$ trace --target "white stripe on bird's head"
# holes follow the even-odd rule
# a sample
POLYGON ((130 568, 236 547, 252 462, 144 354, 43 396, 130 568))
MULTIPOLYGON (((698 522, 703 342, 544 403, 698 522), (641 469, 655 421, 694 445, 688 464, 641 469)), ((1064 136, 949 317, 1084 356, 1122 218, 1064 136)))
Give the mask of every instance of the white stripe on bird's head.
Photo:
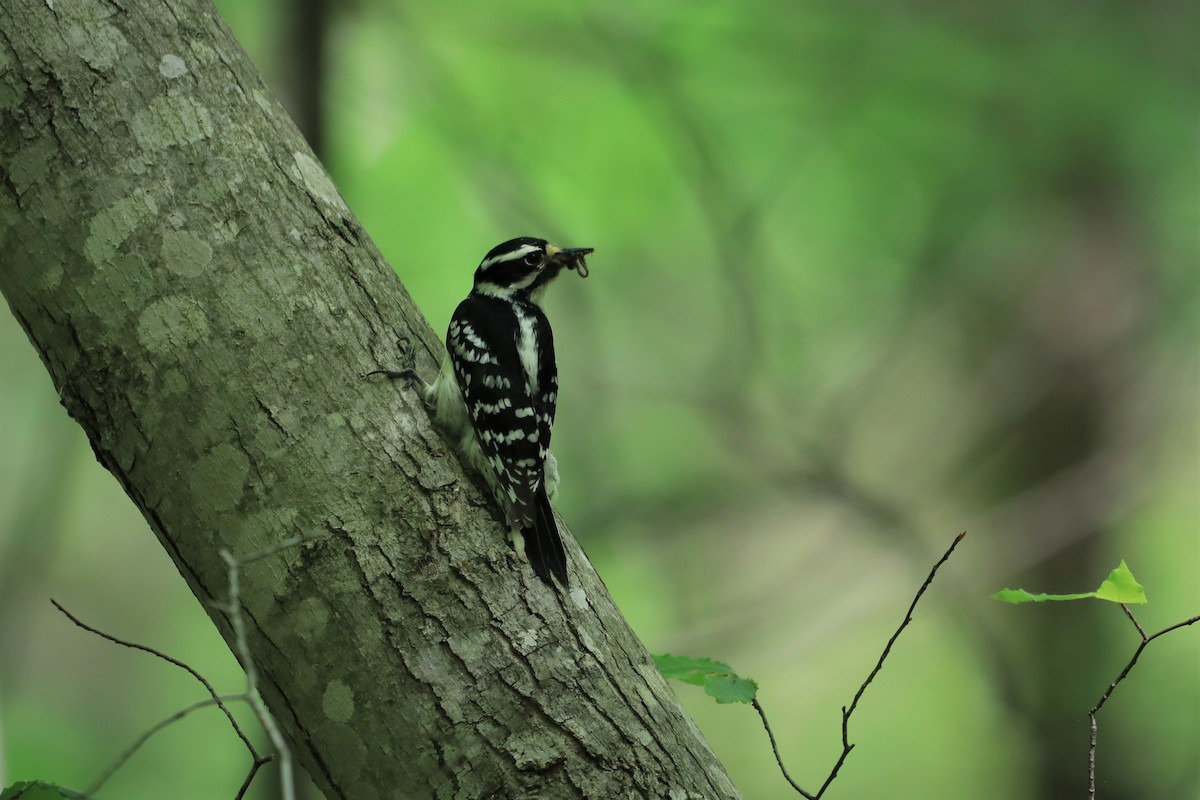
POLYGON ((485 270, 494 265, 513 261, 522 260, 531 255, 537 255, 537 262, 528 264, 531 268, 544 259, 548 251, 558 249, 542 240, 529 237, 511 240, 500 245, 488 253, 478 267, 479 270, 485 270))

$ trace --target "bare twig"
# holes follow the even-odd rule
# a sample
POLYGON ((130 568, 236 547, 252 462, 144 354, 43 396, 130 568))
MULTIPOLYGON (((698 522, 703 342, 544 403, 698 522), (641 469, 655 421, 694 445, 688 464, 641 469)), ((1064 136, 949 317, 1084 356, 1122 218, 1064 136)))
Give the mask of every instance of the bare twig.
POLYGON ((144 732, 88 787, 85 794, 92 795, 156 733, 199 709, 214 705, 220 708, 252 756, 253 763, 236 796, 236 800, 242 800, 261 766, 277 757, 281 764, 282 800, 295 800, 290 749, 258 693, 258 674, 250 655, 240 603, 240 567, 278 553, 283 550, 321 536, 324 532, 312 532, 292 537, 276 544, 244 556, 236 557, 224 548, 218 552, 227 566, 229 591, 227 602, 213 604, 228 615, 235 635, 235 653, 245 672, 247 679, 246 689, 242 694, 219 696, 210 682, 191 666, 154 648, 118 638, 83 622, 52 598, 51 603, 78 627, 116 644, 151 654, 188 672, 206 688, 211 697, 192 704, 161 721, 144 732), (276 755, 261 755, 250 741, 226 705, 231 701, 244 701, 249 705, 276 749, 276 755))
POLYGON ((220 548, 219 555, 226 564, 229 581, 229 599, 227 603, 217 606, 228 614, 235 638, 235 649, 246 676, 246 688, 243 697, 250 706, 275 748, 280 765, 281 793, 283 800, 294 800, 294 784, 290 750, 257 691, 258 674, 250 653, 246 637, 244 620, 241 614, 239 572, 241 564, 255 560, 262 555, 256 553, 246 557, 245 561, 235 557, 225 548, 220 548))
POLYGON ((1137 630, 1142 639, 1146 640, 1147 636, 1144 630, 1136 618, 1127 604, 1121 602, 1120 606, 1137 630))
POLYGON ((269 761, 273 757, 269 756, 265 759, 261 760, 256 760, 253 764, 238 792, 235 797, 235 800, 243 800, 259 769, 269 761))
POLYGON ((223 701, 218 695, 210 682, 196 670, 189 665, 170 656, 152 647, 121 639, 98 629, 82 621, 53 598, 49 601, 59 611, 77 626, 106 640, 119 645, 151 654, 186 671, 202 684, 229 721, 235 732, 245 745, 251 755, 256 761, 260 759, 260 755, 223 701))
POLYGON ((950 557, 957 546, 965 536, 966 531, 957 535, 949 547, 931 569, 907 610, 905 617, 886 644, 880 657, 867 677, 859 687, 849 706, 842 706, 842 738, 843 750, 817 794, 810 794, 798 785, 789 774, 783 764, 774 735, 767 721, 764 711, 756 698, 751 702, 758 712, 769 737, 776 760, 785 778, 796 791, 808 800, 819 800, 838 774, 847 757, 855 746, 848 739, 848 723, 865 691, 880 671, 893 646, 903 631, 912 620, 913 613, 918 603, 933 581, 938 570, 950 557))
POLYGON ((793 788, 803 796, 812 800, 812 796, 807 793, 790 775, 783 763, 774 734, 768 722, 764 710, 756 697, 752 701, 752 705, 759 714, 770 741, 777 763, 784 777, 793 788))
MULTIPOLYGON (((322 536, 324 532, 316 531, 294 536, 254 552, 236 557, 227 549, 221 548, 218 553, 226 565, 228 578, 228 600, 224 603, 213 603, 216 607, 227 614, 234 633, 234 646, 237 657, 246 675, 246 691, 239 697, 248 704, 271 741, 280 764, 281 796, 284 800, 295 800, 294 780, 290 748, 258 692, 258 672, 251 656, 246 636, 245 623, 240 606, 240 567, 279 553, 284 550, 322 536)), ((239 799, 245 791, 253 777, 256 766, 243 785, 239 799)))
POLYGON ((894 644, 903 631, 912 620, 912 615, 919 601, 931 584, 938 570, 949 558, 957 546, 966 535, 965 531, 958 534, 948 549, 934 565, 912 601, 903 620, 887 643, 876 664, 868 676, 860 686, 848 708, 842 707, 842 738, 843 750, 825 782, 812 800, 821 797, 834 779, 854 746, 848 740, 848 722, 865 691, 881 669, 894 644))
POLYGON ((1127 605, 1120 605, 1137 630, 1141 638, 1141 642, 1124 668, 1103 694, 1093 708, 1089 711, 1090 731, 1090 742, 1088 759, 1089 765, 1089 800, 1095 800, 1096 794, 1096 755, 1098 726, 1097 721, 1097 714, 1113 693, 1116 688, 1127 676, 1137 662, 1141 654, 1151 641, 1165 634, 1200 621, 1200 615, 1191 617, 1148 636, 1127 605))
POLYGON ((290 537, 281 541, 245 555, 235 557, 241 567, 274 555, 298 545, 324 537, 328 532, 318 529, 290 537))
POLYGON ((154 734, 185 717, 195 710, 213 705, 222 706, 225 702, 244 699, 241 695, 228 695, 209 698, 199 701, 180 710, 159 722, 144 732, 84 791, 84 795, 89 797, 96 793, 111 776, 151 738, 154 734))

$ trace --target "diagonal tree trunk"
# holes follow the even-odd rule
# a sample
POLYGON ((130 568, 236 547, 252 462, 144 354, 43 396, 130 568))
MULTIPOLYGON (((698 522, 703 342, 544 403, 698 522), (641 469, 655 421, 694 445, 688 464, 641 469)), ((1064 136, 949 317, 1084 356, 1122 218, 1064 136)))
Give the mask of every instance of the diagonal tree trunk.
MULTIPOLYGON (((736 791, 572 541, 570 593, 555 595, 515 560, 496 514, 434 432, 416 396, 404 387, 360 378, 379 363, 394 363, 397 335, 421 344, 421 369, 429 376, 441 351, 436 338, 207 0, 0 0, 0 289, 40 354, 70 414, 85 428, 97 456, 136 503, 200 601, 222 597, 226 578, 218 548, 245 553, 316 528, 327 536, 243 569, 241 598, 264 694, 302 763, 330 798, 483 797, 736 797, 736 791)), ((229 640, 229 622, 209 606, 217 626, 229 640)))

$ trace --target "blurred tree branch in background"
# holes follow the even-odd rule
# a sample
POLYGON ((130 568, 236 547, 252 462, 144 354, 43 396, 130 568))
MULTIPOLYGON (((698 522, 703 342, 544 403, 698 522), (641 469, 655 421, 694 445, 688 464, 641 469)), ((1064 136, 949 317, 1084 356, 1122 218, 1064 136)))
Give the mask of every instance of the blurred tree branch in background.
POLYGON ((325 160, 326 91, 328 41, 333 34, 332 27, 333 11, 328 0, 288 0, 282 16, 288 33, 281 41, 281 59, 285 65, 284 73, 289 79, 281 82, 282 102, 318 159, 325 160))

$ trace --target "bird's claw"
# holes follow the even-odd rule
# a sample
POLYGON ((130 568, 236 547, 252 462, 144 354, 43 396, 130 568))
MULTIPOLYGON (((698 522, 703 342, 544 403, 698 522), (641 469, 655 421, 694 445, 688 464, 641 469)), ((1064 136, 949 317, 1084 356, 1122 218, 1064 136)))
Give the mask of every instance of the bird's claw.
POLYGON ((419 386, 422 382, 416 370, 416 349, 406 337, 397 340, 396 344, 401 353, 401 367, 395 370, 381 369, 372 370, 364 375, 364 379, 376 375, 382 375, 392 380, 405 379, 412 386, 419 386))

